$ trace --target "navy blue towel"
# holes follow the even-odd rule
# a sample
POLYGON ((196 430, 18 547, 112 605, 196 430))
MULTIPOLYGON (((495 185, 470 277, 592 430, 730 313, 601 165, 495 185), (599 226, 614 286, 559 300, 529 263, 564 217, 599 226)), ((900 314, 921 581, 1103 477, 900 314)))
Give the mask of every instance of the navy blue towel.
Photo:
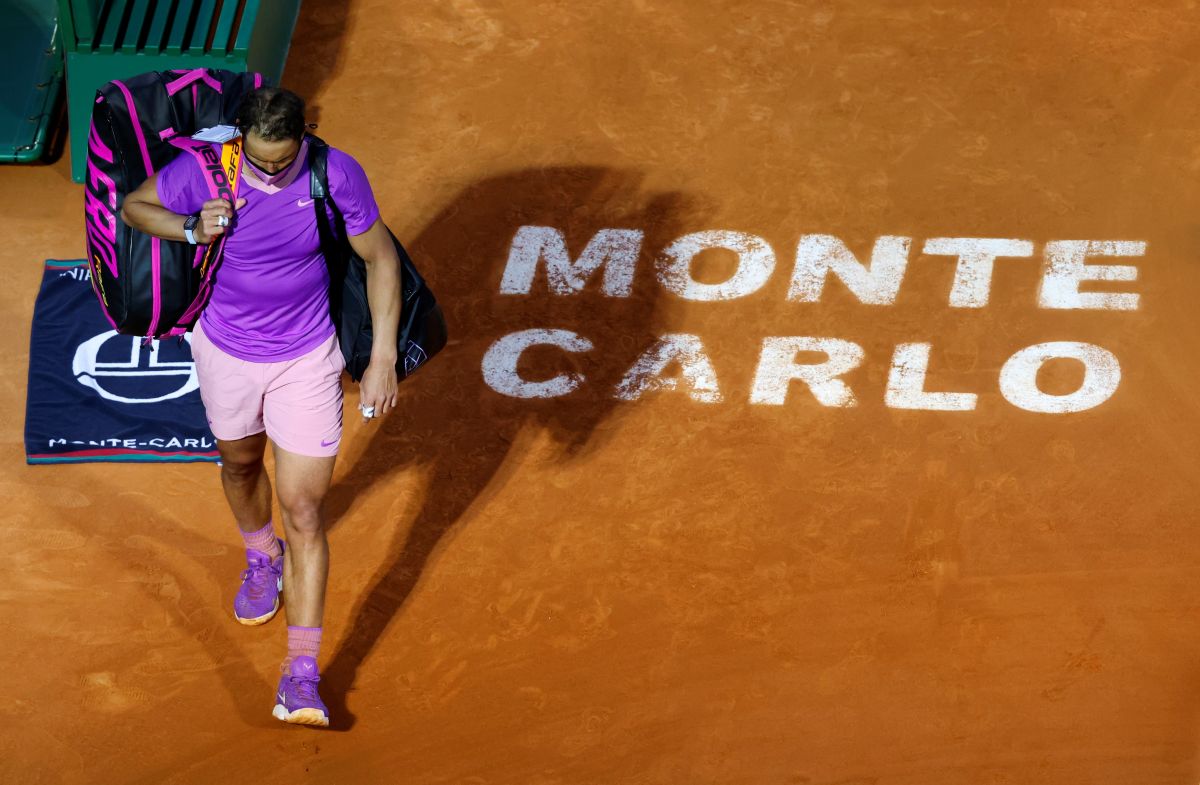
POLYGON ((27 462, 33 464, 99 461, 218 461, 216 442, 208 427, 188 342, 175 337, 143 346, 141 338, 117 334, 106 318, 94 294, 86 261, 47 261, 35 307, 31 337, 25 432, 27 462))

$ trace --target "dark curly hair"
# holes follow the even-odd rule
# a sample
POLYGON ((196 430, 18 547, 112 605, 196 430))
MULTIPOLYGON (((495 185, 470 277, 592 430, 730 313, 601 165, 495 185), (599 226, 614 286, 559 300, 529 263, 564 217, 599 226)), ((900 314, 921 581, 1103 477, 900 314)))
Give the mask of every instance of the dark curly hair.
POLYGON ((237 125, 243 135, 253 132, 265 141, 276 141, 286 139, 301 140, 305 132, 305 102, 300 96, 287 89, 276 87, 263 87, 246 94, 241 101, 237 115, 237 125))

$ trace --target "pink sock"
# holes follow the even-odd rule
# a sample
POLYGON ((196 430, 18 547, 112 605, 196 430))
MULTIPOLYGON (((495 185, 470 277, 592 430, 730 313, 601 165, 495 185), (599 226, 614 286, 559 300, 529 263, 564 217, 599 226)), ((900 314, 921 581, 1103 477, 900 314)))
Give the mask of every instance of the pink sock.
POLYGON ((297 656, 308 656, 317 659, 319 652, 322 630, 321 626, 316 628, 288 625, 288 655, 283 664, 283 668, 286 673, 292 661, 297 656))
POLYGON ((254 532, 241 531, 247 549, 253 549, 267 554, 272 561, 278 558, 282 554, 282 550, 274 534, 272 521, 268 521, 264 527, 254 532))

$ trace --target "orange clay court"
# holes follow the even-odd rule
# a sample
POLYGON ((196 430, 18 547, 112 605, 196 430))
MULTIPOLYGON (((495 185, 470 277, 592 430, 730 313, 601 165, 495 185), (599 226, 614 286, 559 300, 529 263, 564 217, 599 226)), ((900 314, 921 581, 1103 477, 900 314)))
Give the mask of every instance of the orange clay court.
POLYGON ((0 780, 6 783, 443 783, 459 785, 1195 785, 1200 745, 1200 320, 1200 29, 1195 2, 822 2, 643 0, 620 2, 305 0, 282 82, 305 97, 322 136, 363 163, 387 222, 413 255, 444 307, 453 343, 400 389, 400 410, 368 427, 352 415, 358 389, 347 378, 347 430, 327 507, 332 559, 321 662, 329 731, 282 725, 270 713, 285 624, 241 627, 229 611, 244 553, 213 464, 25 466, 22 442, 30 322, 43 260, 83 258, 83 188, 70 182, 69 163, 0 169, 0 224, 5 242, 2 526, 0 780), (528 288, 505 292, 524 226, 557 231, 573 262, 604 229, 641 232, 628 292, 606 291, 599 270, 579 292, 555 290, 542 252, 528 288), (880 238, 907 238, 907 267, 899 279, 804 278, 820 236, 844 243, 841 272, 871 263, 880 238), (995 238, 1028 243, 987 270, 927 245, 932 238, 995 238), (485 359, 500 340, 532 330, 578 336, 577 350, 534 344, 490 382, 485 359), (521 384, 574 379, 562 395, 523 397, 496 389, 495 378, 521 384), (785 337, 820 338, 851 366, 821 382, 810 371, 834 356, 785 337), (1019 354, 1046 343, 1086 348, 1080 356, 1019 354), (1107 281, 1079 277, 1124 266, 1107 281))

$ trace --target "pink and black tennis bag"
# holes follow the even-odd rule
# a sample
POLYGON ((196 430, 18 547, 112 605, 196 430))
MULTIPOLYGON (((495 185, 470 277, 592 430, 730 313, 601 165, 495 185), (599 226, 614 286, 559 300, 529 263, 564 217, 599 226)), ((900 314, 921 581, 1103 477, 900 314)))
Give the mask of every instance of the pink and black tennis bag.
POLYGON ((230 178, 211 144, 189 139, 198 130, 221 124, 232 125, 243 95, 263 85, 262 75, 214 69, 193 69, 145 73, 128 79, 111 81, 97 91, 90 128, 85 186, 85 219, 88 258, 94 289, 110 322, 119 333, 157 338, 182 334, 191 328, 210 298, 220 264, 225 236, 208 246, 163 240, 140 232, 122 223, 119 212, 126 196, 178 155, 195 155, 209 174, 210 197, 231 199, 230 178))

